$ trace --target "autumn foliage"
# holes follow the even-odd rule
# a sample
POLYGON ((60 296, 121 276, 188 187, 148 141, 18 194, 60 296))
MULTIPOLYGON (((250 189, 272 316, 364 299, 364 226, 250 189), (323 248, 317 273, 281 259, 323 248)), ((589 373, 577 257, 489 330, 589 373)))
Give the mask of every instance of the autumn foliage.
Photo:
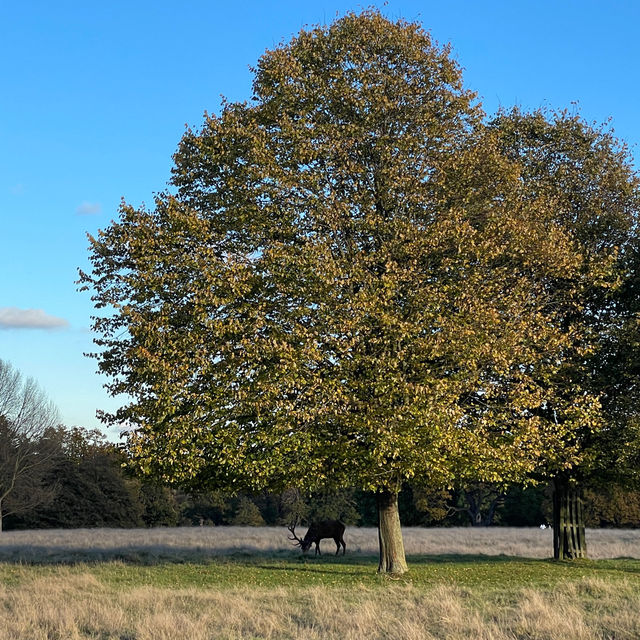
MULTIPOLYGON (((509 482, 546 469, 562 470, 579 464, 583 451, 575 434, 596 431, 602 423, 599 395, 573 378, 571 388, 555 383, 566 378, 567 353, 588 355, 593 344, 582 313, 585 290, 614 288, 615 248, 589 255, 588 269, 581 239, 557 214, 557 191, 541 180, 532 189, 526 162, 509 151, 500 128, 488 126, 473 93, 463 87, 460 70, 446 47, 438 47, 418 24, 388 20, 376 11, 364 11, 306 31, 263 55, 254 70, 253 96, 248 103, 225 103, 219 115, 206 115, 200 129, 186 131, 175 156, 172 192, 159 195, 152 210, 121 206, 119 219, 90 240, 93 271, 81 279, 105 314, 94 319, 100 369, 111 378, 110 391, 130 398, 108 421, 129 425, 129 452, 140 470, 190 487, 262 488, 355 486, 377 492, 385 509, 397 512, 397 494, 403 481, 417 479, 433 487, 460 481, 509 482)), ((402 572, 405 568, 398 526, 385 524, 380 545, 395 549, 380 569, 402 572)))

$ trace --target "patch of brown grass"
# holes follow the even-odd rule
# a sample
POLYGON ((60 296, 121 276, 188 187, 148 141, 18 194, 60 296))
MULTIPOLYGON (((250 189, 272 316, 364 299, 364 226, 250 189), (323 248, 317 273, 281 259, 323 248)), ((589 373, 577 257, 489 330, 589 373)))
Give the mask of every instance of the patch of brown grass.
POLYGON ((105 586, 89 574, 78 574, 62 568, 54 576, 40 577, 14 588, 0 587, 0 640, 114 638, 122 640, 225 639, 251 639, 359 640, 363 639, 414 640, 446 639, 451 640, 591 640, 600 639, 630 640, 640 638, 640 596, 629 583, 621 581, 614 584, 591 578, 546 590, 522 589, 510 595, 508 603, 494 601, 495 595, 478 593, 448 585, 439 585, 426 592, 406 584, 391 584, 386 588, 347 590, 316 586, 303 592, 285 587, 270 589, 242 589, 221 592, 214 589, 162 589, 150 587, 115 590, 105 586))

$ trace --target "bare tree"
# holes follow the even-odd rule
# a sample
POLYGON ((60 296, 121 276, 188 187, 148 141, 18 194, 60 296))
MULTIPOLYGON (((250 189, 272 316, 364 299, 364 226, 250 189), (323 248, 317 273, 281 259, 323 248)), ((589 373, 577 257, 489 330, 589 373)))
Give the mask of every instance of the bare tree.
POLYGON ((8 363, 0 360, 0 532, 4 516, 30 511, 51 499, 55 490, 45 484, 45 475, 51 464, 56 450, 49 438, 59 421, 58 410, 32 378, 25 378, 8 363))

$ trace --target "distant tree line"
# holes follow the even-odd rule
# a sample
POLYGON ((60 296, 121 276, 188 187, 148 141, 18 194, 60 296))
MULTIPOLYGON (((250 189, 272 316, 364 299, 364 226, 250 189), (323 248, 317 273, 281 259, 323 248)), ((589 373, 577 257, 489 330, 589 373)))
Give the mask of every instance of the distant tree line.
MULTIPOLYGON (((25 481, 25 487, 18 486, 14 498, 7 501, 4 529, 104 527, 205 526, 237 525, 252 526, 283 526, 297 517, 304 522, 325 518, 339 518, 350 526, 377 526, 376 502, 374 493, 350 488, 328 493, 318 492, 303 496, 295 488, 279 493, 240 494, 234 496, 218 491, 187 493, 134 475, 125 467, 126 455, 119 446, 106 440, 100 431, 58 426, 46 430, 31 447, 47 453, 46 468, 25 481), (29 490, 38 496, 37 504, 24 498, 29 490)), ((503 490, 490 485, 477 485, 458 490, 430 490, 406 484, 399 495, 400 510, 406 526, 463 526, 472 525, 537 526, 551 521, 552 506, 550 486, 526 487, 515 485, 503 490)), ((618 486, 594 487, 585 492, 586 523, 591 526, 640 527, 640 492, 618 486)))
MULTIPOLYGON (((107 440, 102 431, 60 426, 57 410, 34 380, 26 379, 8 363, 0 361, 0 529, 106 527, 200 526, 241 525, 249 526, 284 525, 296 519, 303 522, 331 518, 342 519, 347 525, 376 526, 378 521, 376 497, 373 492, 350 488, 302 493, 295 487, 276 493, 268 491, 234 494, 222 491, 189 492, 164 485, 156 479, 136 475, 128 463, 126 448, 107 440)), ((552 488, 549 483, 532 486, 477 483, 452 489, 433 489, 417 482, 404 484, 399 494, 399 508, 406 526, 535 526, 552 521, 552 488)), ((598 527, 640 527, 640 491, 618 483, 602 482, 586 486, 585 494, 585 518, 587 525, 598 527)))

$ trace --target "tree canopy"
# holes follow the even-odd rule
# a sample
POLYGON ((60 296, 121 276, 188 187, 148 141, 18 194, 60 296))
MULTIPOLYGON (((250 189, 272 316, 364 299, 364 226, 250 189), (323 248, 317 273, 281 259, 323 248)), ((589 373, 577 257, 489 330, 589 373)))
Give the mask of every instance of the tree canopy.
POLYGON ((262 56, 254 71, 253 96, 248 103, 225 103, 220 115, 207 115, 199 131, 187 130, 175 155, 174 194, 162 193, 151 210, 122 205, 119 219, 90 240, 93 271, 80 277, 105 315, 95 318, 100 369, 111 378, 110 392, 128 394, 131 400, 107 420, 129 424, 129 450, 139 469, 190 486, 265 487, 355 486, 396 496, 402 481, 418 476, 438 486, 466 476, 490 483, 520 479, 544 463, 559 469, 575 464, 583 452, 571 433, 600 426, 599 400, 586 386, 560 390, 554 383, 566 362, 562 354, 579 344, 588 349, 588 329, 580 312, 584 290, 610 284, 614 262, 608 254, 587 259, 573 227, 557 217, 557 192, 527 179, 530 168, 520 155, 506 153, 502 132, 483 124, 483 114, 446 47, 440 49, 418 24, 388 20, 376 11, 365 11, 307 31, 262 56))
MULTIPOLYGON (((576 248, 582 256, 582 272, 587 276, 579 289, 575 305, 562 305, 560 328, 579 322, 583 328, 579 339, 572 341, 561 355, 563 362, 554 383, 559 393, 575 396, 577 387, 598 398, 601 405, 602 428, 594 432, 587 423, 572 432, 570 441, 582 451, 580 462, 567 468, 546 468, 554 477, 557 494, 580 488, 580 483, 590 478, 629 479, 635 475, 638 444, 637 412, 634 407, 637 387, 637 347, 637 314, 638 216, 640 201, 640 184, 626 146, 615 137, 609 126, 588 123, 574 113, 537 111, 529 114, 514 109, 499 114, 490 125, 498 132, 503 152, 521 164, 523 181, 531 194, 544 190, 554 199, 554 220, 572 234, 576 248), (609 264, 607 278, 589 277, 604 264, 609 264)), ((568 276, 552 285, 561 300, 568 276)), ((585 549, 566 547, 568 557, 583 556, 585 549)), ((563 552, 556 547, 556 555, 563 552)))

